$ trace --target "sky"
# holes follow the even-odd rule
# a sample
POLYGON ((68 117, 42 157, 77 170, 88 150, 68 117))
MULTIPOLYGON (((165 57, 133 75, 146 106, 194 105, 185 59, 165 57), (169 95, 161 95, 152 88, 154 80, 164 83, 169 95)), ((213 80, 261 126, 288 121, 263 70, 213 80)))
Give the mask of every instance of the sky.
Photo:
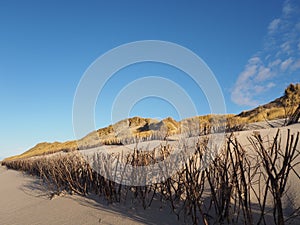
MULTIPOLYGON (((85 72, 96 59, 112 49, 130 42, 146 40, 160 40, 174 43, 183 46, 198 55, 207 65, 215 76, 221 88, 228 113, 238 113, 269 101, 282 95, 285 87, 290 83, 299 82, 300 60, 300 2, 296 0, 254 0, 240 1, 236 0, 220 1, 205 0, 201 1, 146 1, 142 0, 112 1, 25 1, 5 0, 0 2, 0 101, 1 105, 0 118, 0 158, 21 153, 40 142, 66 141, 74 139, 72 119, 73 102, 77 87, 85 72)), ((187 74, 171 66, 153 62, 148 62, 129 66, 119 71, 111 77, 99 94, 95 108, 95 127, 100 128, 112 124, 112 108, 118 94, 131 83, 146 76, 159 76, 175 82, 188 94, 194 103, 199 115, 210 113, 209 104, 205 95, 187 74)), ((134 116, 150 117, 160 119, 170 116, 178 120, 181 119, 176 107, 167 100, 153 96, 148 96, 135 104, 127 114, 129 117, 134 116)))

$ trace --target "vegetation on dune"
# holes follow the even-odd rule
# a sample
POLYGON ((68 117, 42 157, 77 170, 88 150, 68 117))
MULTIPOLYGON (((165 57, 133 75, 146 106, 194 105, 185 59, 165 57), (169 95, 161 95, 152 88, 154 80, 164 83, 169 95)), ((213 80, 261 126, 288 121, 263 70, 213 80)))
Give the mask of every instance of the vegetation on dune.
MULTIPOLYGON (((299 183, 300 179, 299 169, 300 165, 299 132, 292 134, 289 130, 285 137, 278 132, 273 140, 262 138, 257 131, 253 136, 248 138, 250 148, 244 148, 237 140, 232 132, 246 129, 245 125, 254 122, 265 121, 271 125, 268 121, 273 119, 284 118, 284 125, 298 122, 300 115, 300 84, 290 84, 283 96, 267 104, 237 115, 207 115, 188 118, 178 122, 171 118, 167 118, 161 121, 136 117, 124 120, 91 133, 77 141, 46 143, 41 143, 21 155, 9 158, 0 163, 8 168, 25 171, 31 174, 39 176, 44 183, 51 189, 52 196, 64 192, 74 193, 82 195, 96 194, 110 202, 134 202, 148 208, 155 200, 170 208, 178 218, 183 218, 187 224, 270 224, 282 225, 293 220, 300 221, 300 206, 295 203, 293 195, 288 191, 290 187, 289 179, 292 175, 299 183), (176 167, 176 173, 160 182, 142 186, 126 185, 108 179, 103 173, 113 172, 115 176, 122 180, 129 177, 134 180, 136 175, 125 176, 127 170, 114 171, 114 165, 124 164, 135 167, 151 165, 163 161, 174 152, 174 148, 168 145, 168 140, 180 133, 181 151, 190 153, 181 155, 183 162, 180 166, 176 167), (150 151, 139 149, 137 144, 133 152, 108 154, 100 152, 94 153, 92 163, 87 161, 77 150, 90 148, 105 144, 130 144, 149 140, 162 140, 167 143, 150 151), (218 153, 209 143, 209 134, 227 132, 226 144, 218 153), (191 147, 183 143, 190 137, 196 137, 195 145, 191 147), (44 158, 40 155, 57 153, 44 158), (108 165, 104 164, 108 159, 113 163, 108 165), (282 203, 288 200, 288 208, 282 203), (98 173, 96 168, 101 168, 102 173, 98 173)), ((165 177, 164 173, 172 163, 171 161, 161 167, 160 176, 165 177)))
POLYGON ((25 152, 20 155, 10 157, 5 159, 6 161, 9 160, 13 160, 23 158, 27 158, 35 156, 45 155, 46 154, 50 154, 58 152, 68 152, 76 150, 78 148, 77 146, 77 142, 75 141, 70 141, 62 143, 60 142, 49 143, 45 142, 37 144, 37 145, 25 152))
POLYGON ((277 119, 286 119, 285 124, 298 121, 300 114, 300 84, 290 84, 286 89, 283 96, 269 103, 248 111, 243 112, 237 115, 227 114, 229 115, 212 115, 198 116, 180 121, 176 121, 170 117, 159 121, 153 119, 136 117, 131 118, 120 121, 113 125, 92 132, 83 138, 77 141, 70 141, 62 143, 57 142, 51 143, 41 143, 37 145, 20 155, 5 159, 10 160, 48 154, 63 151, 68 152, 80 149, 86 149, 103 145, 115 145, 136 143, 137 141, 158 140, 164 140, 169 136, 180 134, 185 134, 188 136, 199 136, 219 132, 229 132, 243 130, 246 124, 263 121, 267 121, 277 119))
MULTIPOLYGON (((186 145, 182 145, 185 152, 191 152, 182 158, 182 167, 176 167, 176 173, 160 182, 144 186, 123 185, 108 179, 101 174, 112 172, 121 179, 134 179, 136 174, 126 175, 126 165, 122 171, 112 170, 121 162, 136 167, 153 164, 166 159, 174 150, 167 143, 151 151, 142 151, 137 148, 132 152, 126 154, 120 153, 105 154, 98 152, 91 156, 94 160, 91 166, 78 152, 73 152, 45 157, 40 157, 7 161, 2 162, 6 167, 27 172, 40 177, 42 181, 46 183, 52 192, 51 196, 58 195, 63 192, 75 193, 81 195, 95 194, 109 202, 122 202, 128 204, 136 204, 148 208, 156 201, 166 207, 170 207, 176 216, 183 219, 188 224, 272 224, 283 225, 288 222, 299 221, 300 206, 293 204, 293 193, 289 192, 289 180, 292 175, 300 182, 299 165, 300 160, 299 139, 299 132, 293 134, 288 130, 287 135, 281 135, 278 131, 273 140, 265 139, 257 133, 249 139, 252 151, 243 147, 232 134, 227 137, 227 144, 218 152, 210 147, 208 137, 199 137, 192 150, 187 149, 186 145), (289 199, 287 210, 283 203, 284 198, 289 199), (97 173, 93 168, 102 168, 102 173, 97 173), (108 165, 104 164, 107 160, 114 162, 108 165)), ((164 164, 166 168, 160 167, 163 175, 171 162, 164 164)))
POLYGON ((285 89, 284 94, 282 97, 278 98, 271 102, 267 104, 258 107, 252 110, 246 111, 241 113, 236 116, 247 123, 253 122, 257 122, 266 120, 281 119, 289 119, 293 114, 300 103, 300 84, 298 83, 296 84, 291 84, 285 89))

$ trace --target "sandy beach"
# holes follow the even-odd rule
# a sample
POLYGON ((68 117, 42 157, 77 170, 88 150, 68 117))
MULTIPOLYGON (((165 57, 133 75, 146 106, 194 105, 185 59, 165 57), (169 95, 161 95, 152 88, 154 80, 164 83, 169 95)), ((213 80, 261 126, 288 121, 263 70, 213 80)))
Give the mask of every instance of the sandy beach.
POLYGON ((175 215, 168 209, 161 210, 159 206, 152 205, 150 209, 137 208, 120 204, 113 204, 109 205, 105 203, 98 202, 90 198, 86 198, 78 196, 71 196, 69 195, 56 197, 50 201, 49 194, 43 185, 40 185, 40 181, 36 178, 13 170, 8 170, 4 167, 0 167, 0 225, 14 224, 18 225, 61 224, 79 225, 90 224, 157 224, 159 220, 159 224, 180 224, 177 220, 175 215))

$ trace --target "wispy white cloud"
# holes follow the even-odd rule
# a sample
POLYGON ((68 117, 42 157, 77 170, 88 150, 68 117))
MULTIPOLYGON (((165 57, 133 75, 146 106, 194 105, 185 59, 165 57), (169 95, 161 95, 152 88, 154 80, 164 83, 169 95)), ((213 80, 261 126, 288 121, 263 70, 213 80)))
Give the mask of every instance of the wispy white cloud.
POLYGON ((268 78, 272 77, 273 74, 272 73, 270 68, 266 67, 263 65, 262 64, 259 68, 258 72, 255 78, 255 81, 260 82, 267 80, 268 78))
POLYGON ((282 62, 280 67, 282 71, 286 71, 293 62, 293 59, 291 58, 290 58, 286 59, 286 60, 282 62))
MULTIPOLYGON (((272 76, 272 73, 270 69, 264 66, 262 60, 258 57, 253 57, 251 58, 250 58, 243 72, 239 76, 234 89, 232 93, 232 98, 234 102, 240 105, 246 105, 253 106, 258 104, 258 102, 252 98, 252 94, 253 92, 257 93, 261 93, 265 90, 264 86, 259 85, 260 82, 265 80, 272 76)), ((275 85, 271 81, 267 87, 267 88, 271 88, 275 85)))
POLYGON ((239 75, 232 90, 231 97, 233 102, 237 104, 251 106, 259 104, 258 97, 276 86, 276 82, 274 80, 300 70, 300 6, 298 0, 286 0, 283 4, 281 16, 270 22, 264 39, 265 43, 262 49, 249 59, 243 70, 239 75))
POLYGON ((271 88, 276 86, 274 82, 269 82, 266 86, 267 88, 271 88))
POLYGON ((282 52, 285 53, 290 54, 291 52, 291 42, 289 41, 285 41, 287 42, 282 43, 280 47, 281 47, 282 52))
POLYGON ((268 67, 273 68, 271 67, 275 67, 282 63, 283 62, 279 59, 276 59, 276 60, 269 63, 268 66, 268 67))
POLYGON ((276 19, 275 19, 270 23, 268 28, 269 32, 269 33, 273 33, 277 30, 280 23, 280 19, 278 18, 276 19))
POLYGON ((294 9, 291 3, 291 1, 285 1, 282 11, 284 16, 288 16, 292 13, 294 9))
POLYGON ((259 65, 261 62, 260 58, 256 57, 252 57, 254 58, 250 58, 247 65, 245 69, 241 74, 239 77, 238 82, 244 82, 251 78, 252 77, 257 73, 257 68, 258 70, 259 65))

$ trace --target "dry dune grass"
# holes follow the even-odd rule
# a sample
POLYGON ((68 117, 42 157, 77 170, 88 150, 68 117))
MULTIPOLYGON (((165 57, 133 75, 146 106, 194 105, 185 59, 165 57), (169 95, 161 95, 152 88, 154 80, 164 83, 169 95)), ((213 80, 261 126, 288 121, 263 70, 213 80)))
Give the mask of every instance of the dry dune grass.
MULTIPOLYGON (((77 141, 46 143, 40 143, 22 154, 8 158, 6 160, 11 160, 60 152, 70 152, 79 149, 86 149, 103 145, 112 145, 137 143, 137 141, 150 140, 163 140, 170 136, 180 134, 188 134, 188 136, 198 136, 205 135, 216 132, 230 132, 243 130, 244 126, 252 122, 261 121, 265 121, 266 118, 260 114, 246 118, 230 114, 225 116, 221 115, 215 115, 199 116, 182 120, 179 123, 171 118, 168 118, 159 122, 146 123, 141 126, 136 126, 132 128, 125 127, 122 129, 127 130, 126 133, 116 133, 117 128, 110 126, 91 133, 85 137, 77 141)), ((284 109, 270 109, 271 113, 267 118, 269 120, 276 118, 282 118, 284 109)))
POLYGON ((20 155, 15 156, 7 158, 6 160, 13 160, 23 158, 28 158, 30 157, 42 155, 65 151, 73 151, 77 149, 77 142, 75 141, 66 141, 68 142, 60 143, 62 142, 46 143, 47 142, 37 144, 37 145, 25 152, 20 155))
POLYGON ((244 122, 250 123, 251 122, 257 122, 265 120, 269 120, 285 118, 288 119, 293 113, 299 105, 300 103, 300 84, 298 83, 296 84, 291 84, 285 89, 284 94, 282 97, 278 98, 273 101, 269 103, 241 113, 237 116, 244 120, 244 122))
POLYGON ((54 153, 62 151, 70 152, 79 149, 84 149, 96 147, 104 144, 111 145, 132 144, 140 141, 157 140, 164 140, 169 136, 181 134, 185 134, 188 136, 197 136, 206 135, 211 133, 240 131, 244 129, 245 125, 256 122, 267 121, 285 118, 285 126, 300 103, 300 84, 290 84, 286 89, 283 96, 267 104, 258 107, 254 109, 243 112, 237 115, 230 114, 226 115, 212 115, 198 116, 177 121, 169 117, 160 121, 147 118, 134 117, 120 121, 113 125, 92 132, 83 138, 77 141, 70 141, 62 143, 57 142, 51 143, 41 143, 37 145, 20 155, 8 158, 9 160, 54 153))

